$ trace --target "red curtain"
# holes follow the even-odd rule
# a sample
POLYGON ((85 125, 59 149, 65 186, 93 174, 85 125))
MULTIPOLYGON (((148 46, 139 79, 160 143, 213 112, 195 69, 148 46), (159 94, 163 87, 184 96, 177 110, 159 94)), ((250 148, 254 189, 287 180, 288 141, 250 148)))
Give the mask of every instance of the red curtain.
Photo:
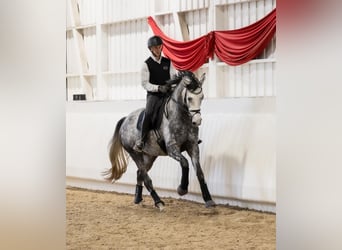
POLYGON ((152 29, 155 35, 159 35, 164 41, 163 54, 172 60, 175 67, 180 70, 189 70, 194 71, 204 64, 208 59, 213 57, 213 52, 217 55, 219 59, 228 64, 234 66, 243 64, 254 58, 260 54, 268 44, 274 35, 276 30, 276 9, 275 9, 262 19, 246 27, 240 29, 223 31, 213 31, 194 40, 182 42, 170 38, 164 34, 155 22, 152 17, 148 17, 148 23, 152 29))

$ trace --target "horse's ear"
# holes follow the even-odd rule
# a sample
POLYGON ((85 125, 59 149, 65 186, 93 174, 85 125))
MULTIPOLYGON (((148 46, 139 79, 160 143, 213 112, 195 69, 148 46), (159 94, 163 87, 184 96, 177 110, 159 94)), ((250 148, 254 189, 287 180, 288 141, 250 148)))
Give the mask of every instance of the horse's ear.
POLYGON ((201 85, 199 86, 202 86, 205 79, 206 75, 207 74, 203 73, 200 78, 199 84, 201 85))
POLYGON ((187 75, 186 74, 183 78, 183 84, 184 82, 185 86, 189 86, 192 82, 192 78, 191 78, 187 75))

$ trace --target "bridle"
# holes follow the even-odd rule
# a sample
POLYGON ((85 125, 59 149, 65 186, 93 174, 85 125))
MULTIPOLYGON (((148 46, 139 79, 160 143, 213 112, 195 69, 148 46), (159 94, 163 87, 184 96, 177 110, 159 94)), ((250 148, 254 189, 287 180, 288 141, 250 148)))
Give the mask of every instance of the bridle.
POLYGON ((179 107, 188 114, 190 118, 191 118, 197 114, 201 114, 201 109, 189 109, 188 105, 186 104, 188 103, 187 101, 188 91, 196 95, 198 95, 202 93, 202 88, 200 87, 197 88, 192 91, 186 87, 184 88, 185 92, 183 100, 183 103, 178 102, 172 95, 170 99, 177 104, 178 104, 179 107))
POLYGON ((188 113, 189 113, 191 118, 197 114, 201 114, 201 109, 189 109, 187 103, 187 97, 188 91, 189 91, 194 94, 197 95, 201 94, 202 93, 202 89, 203 88, 199 87, 197 88, 193 91, 190 90, 186 88, 185 88, 186 90, 184 96, 184 101, 183 99, 184 105, 187 109, 188 113), (195 90, 199 90, 198 92, 195 90))

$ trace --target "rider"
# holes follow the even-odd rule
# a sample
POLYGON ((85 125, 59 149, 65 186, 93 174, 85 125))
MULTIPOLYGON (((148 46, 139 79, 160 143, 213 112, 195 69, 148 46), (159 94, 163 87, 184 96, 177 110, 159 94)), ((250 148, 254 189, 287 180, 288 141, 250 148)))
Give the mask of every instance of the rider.
POLYGON ((147 95, 145 113, 140 138, 137 140, 133 149, 139 152, 141 152, 144 146, 147 136, 148 131, 151 129, 152 123, 156 118, 154 117, 160 112, 158 112, 164 100, 163 98, 167 96, 172 86, 166 85, 166 81, 178 74, 177 71, 173 66, 170 59, 163 56, 162 55, 163 42, 160 36, 153 36, 148 39, 147 46, 151 52, 151 56, 144 61, 141 72, 142 87, 147 91, 147 95))

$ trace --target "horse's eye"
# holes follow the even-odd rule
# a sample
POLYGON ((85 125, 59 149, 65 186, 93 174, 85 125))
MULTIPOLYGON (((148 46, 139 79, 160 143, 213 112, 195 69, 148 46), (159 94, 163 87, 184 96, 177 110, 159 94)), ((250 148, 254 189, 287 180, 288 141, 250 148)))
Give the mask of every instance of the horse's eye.
POLYGON ((194 99, 192 97, 188 97, 188 101, 192 101, 194 99))

